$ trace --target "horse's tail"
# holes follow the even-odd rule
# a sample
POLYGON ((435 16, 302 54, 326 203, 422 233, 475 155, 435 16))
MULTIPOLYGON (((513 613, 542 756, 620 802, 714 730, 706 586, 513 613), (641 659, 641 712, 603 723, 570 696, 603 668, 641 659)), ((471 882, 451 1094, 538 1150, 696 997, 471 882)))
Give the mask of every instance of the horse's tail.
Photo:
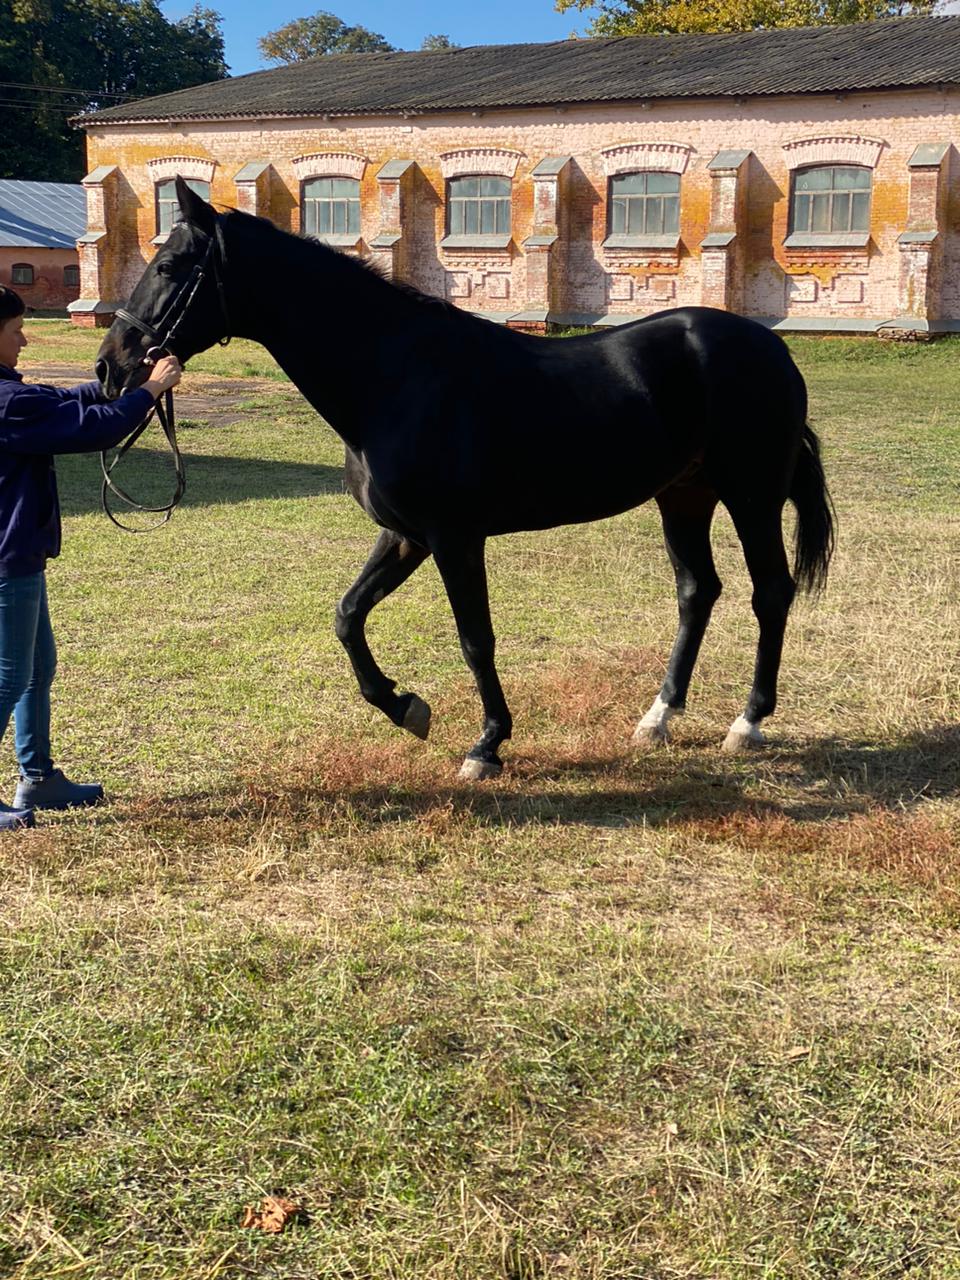
POLYGON ((835 513, 823 471, 818 438, 809 425, 805 425, 796 466, 788 495, 797 512, 794 575, 799 590, 815 594, 825 588, 830 561, 835 547, 835 513))

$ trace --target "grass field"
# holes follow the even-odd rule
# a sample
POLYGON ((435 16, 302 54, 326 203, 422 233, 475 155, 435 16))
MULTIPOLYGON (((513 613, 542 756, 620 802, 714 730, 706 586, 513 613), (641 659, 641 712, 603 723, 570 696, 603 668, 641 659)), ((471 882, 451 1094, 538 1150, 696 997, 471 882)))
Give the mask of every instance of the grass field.
MULTIPOLYGON (((372 545, 374 530, 342 490, 342 447, 259 349, 240 343, 197 359, 183 390, 215 400, 241 376, 241 420, 227 427, 198 415, 183 429, 189 496, 168 527, 146 538, 122 536, 99 513, 95 458, 59 460, 66 548, 48 575, 61 657, 54 712, 59 759, 73 776, 102 778, 114 800, 98 812, 48 817, 0 848, 0 1275, 25 1280, 624 1280, 960 1277, 960 494, 960 341, 908 347, 809 338, 791 344, 808 382, 841 527, 829 592, 793 610, 770 749, 745 759, 722 757, 718 744, 744 701, 756 643, 747 579, 728 518, 716 521, 717 560, 725 586, 673 746, 649 755, 629 748, 630 730, 657 690, 675 627, 675 599, 655 511, 489 544, 500 669, 516 722, 501 781, 471 788, 455 776, 481 716, 432 563, 373 614, 368 633, 385 670, 434 705, 431 742, 409 739, 362 702, 332 630, 333 608, 372 545), (276 1191, 302 1204, 305 1214, 279 1237, 240 1228, 244 1207, 276 1191)), ((64 361, 89 370, 99 336, 35 321, 22 367, 64 361)), ((145 449, 125 474, 144 493, 168 487, 163 456, 145 449)), ((8 736, 4 747, 9 801, 15 770, 8 736)))

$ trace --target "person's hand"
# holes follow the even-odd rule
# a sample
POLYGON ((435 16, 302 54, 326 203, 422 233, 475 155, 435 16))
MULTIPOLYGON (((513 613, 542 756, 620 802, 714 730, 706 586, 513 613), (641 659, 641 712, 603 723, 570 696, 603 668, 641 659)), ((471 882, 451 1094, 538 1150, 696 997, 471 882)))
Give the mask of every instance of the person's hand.
POLYGON ((142 384, 156 399, 164 392, 174 387, 180 382, 182 374, 182 367, 179 361, 175 356, 170 355, 161 357, 152 368, 149 379, 142 384))

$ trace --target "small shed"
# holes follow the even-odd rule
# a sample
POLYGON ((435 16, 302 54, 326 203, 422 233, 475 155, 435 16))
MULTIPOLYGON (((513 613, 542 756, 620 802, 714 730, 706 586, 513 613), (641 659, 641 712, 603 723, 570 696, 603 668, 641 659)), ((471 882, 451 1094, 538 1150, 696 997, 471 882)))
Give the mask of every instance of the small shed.
POLYGON ((32 312, 43 314, 67 314, 66 307, 80 295, 79 261, 76 241, 86 231, 86 194, 81 184, 1 179, 0 184, 0 283, 14 288, 32 312))

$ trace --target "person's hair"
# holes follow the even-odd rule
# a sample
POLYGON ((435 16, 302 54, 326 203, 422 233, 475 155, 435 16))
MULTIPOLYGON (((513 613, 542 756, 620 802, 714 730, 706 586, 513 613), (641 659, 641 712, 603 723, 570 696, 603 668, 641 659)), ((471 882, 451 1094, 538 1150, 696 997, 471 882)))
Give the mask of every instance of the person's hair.
POLYGON ((0 285, 0 326, 4 325, 8 320, 23 315, 26 309, 25 304, 19 294, 9 287, 0 285))

